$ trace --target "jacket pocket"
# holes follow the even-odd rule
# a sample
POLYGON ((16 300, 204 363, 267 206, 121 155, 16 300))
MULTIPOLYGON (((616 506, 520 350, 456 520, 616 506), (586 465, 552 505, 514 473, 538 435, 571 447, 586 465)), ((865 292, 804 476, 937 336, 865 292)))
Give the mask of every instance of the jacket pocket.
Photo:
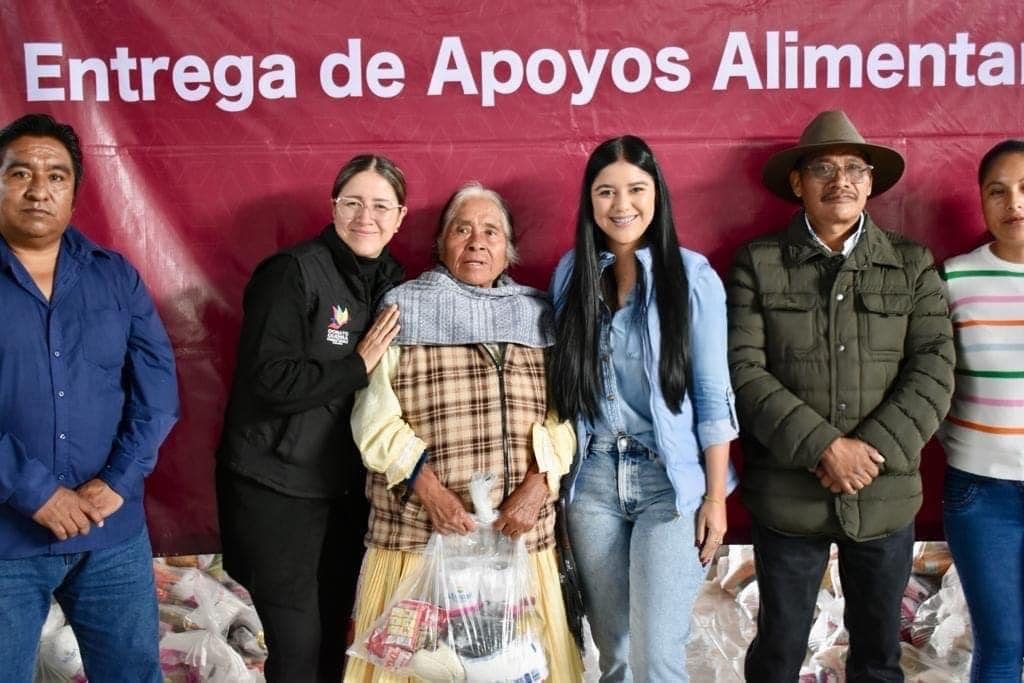
POLYGON ((124 365, 127 348, 127 313, 114 309, 85 310, 81 315, 81 342, 84 357, 92 363, 108 370, 117 370, 124 365))
POLYGON ((305 457, 300 448, 300 440, 303 433, 303 426, 307 413, 297 413, 289 416, 284 427, 281 431, 274 450, 283 461, 294 464, 302 461, 305 457))
POLYGON ((804 293, 765 293, 760 295, 765 323, 765 341, 770 341, 769 348, 775 348, 784 356, 792 354, 802 354, 812 350, 820 343, 823 335, 817 332, 817 311, 819 304, 819 298, 816 294, 804 293))
POLYGON ((908 325, 909 315, 914 304, 910 293, 886 292, 859 292, 859 298, 865 323, 863 330, 862 342, 867 350, 875 354, 893 355, 902 356, 908 325))
POLYGON ((275 450, 283 462, 324 471, 337 465, 337 457, 332 450, 344 448, 343 426, 335 406, 328 404, 288 416, 286 426, 282 431, 279 439, 275 446, 275 450))

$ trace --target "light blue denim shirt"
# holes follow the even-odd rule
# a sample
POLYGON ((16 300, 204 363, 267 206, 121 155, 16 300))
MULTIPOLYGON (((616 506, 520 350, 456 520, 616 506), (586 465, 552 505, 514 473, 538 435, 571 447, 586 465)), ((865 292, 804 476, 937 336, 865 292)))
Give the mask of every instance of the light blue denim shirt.
MULTIPOLYGON (((599 353, 603 392, 599 398, 599 414, 596 423, 587 427, 595 435, 613 438, 623 435, 631 435, 652 451, 657 451, 650 405, 650 387, 643 368, 644 322, 644 308, 639 301, 644 289, 641 277, 623 305, 613 313, 605 302, 602 306, 601 325, 599 336, 599 353)), ((610 253, 602 256, 602 270, 615 259, 610 253)))
MULTIPOLYGON (((642 368, 648 389, 648 402, 654 434, 655 451, 663 462, 676 494, 676 508, 680 514, 690 514, 698 508, 705 490, 703 451, 713 445, 727 443, 738 436, 738 427, 727 361, 727 329, 725 291, 720 279, 704 256, 686 249, 680 251, 689 286, 691 363, 688 390, 677 413, 671 413, 664 399, 658 376, 660 353, 661 331, 654 290, 650 250, 645 247, 635 252, 646 284, 650 283, 637 305, 643 306, 642 345, 642 368)), ((565 292, 574 262, 573 251, 562 256, 554 274, 550 290, 556 315, 560 314, 565 302, 565 292)), ((569 478, 569 495, 572 500, 575 481, 594 430, 580 415, 576 417, 578 451, 569 478)), ((736 473, 730 462, 727 480, 727 492, 736 487, 736 473)), ((602 269, 614 261, 612 254, 603 253, 600 260, 602 269)))

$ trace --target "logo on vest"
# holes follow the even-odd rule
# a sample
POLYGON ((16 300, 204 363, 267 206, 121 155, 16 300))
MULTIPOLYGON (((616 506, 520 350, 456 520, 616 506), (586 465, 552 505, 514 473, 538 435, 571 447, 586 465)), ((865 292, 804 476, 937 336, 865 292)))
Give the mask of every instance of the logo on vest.
POLYGON ((349 337, 348 332, 341 329, 349 320, 348 310, 339 305, 332 306, 332 316, 330 321, 327 326, 326 340, 331 343, 337 345, 344 345, 348 343, 349 337))

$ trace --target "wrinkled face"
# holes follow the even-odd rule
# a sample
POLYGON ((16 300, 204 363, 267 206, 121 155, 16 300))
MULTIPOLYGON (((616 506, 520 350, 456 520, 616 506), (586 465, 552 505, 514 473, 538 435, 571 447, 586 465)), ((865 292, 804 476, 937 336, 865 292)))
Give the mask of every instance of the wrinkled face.
POLYGON ((407 213, 407 208, 399 204, 395 191, 388 180, 371 169, 352 176, 333 200, 333 220, 337 234, 356 255, 369 258, 377 258, 397 231, 407 213))
POLYGON ((39 248, 50 245, 59 240, 70 219, 74 202, 74 189, 75 181, 71 157, 65 146, 53 137, 24 136, 11 141, 0 163, 0 234, 13 247, 39 248))
POLYGON ((852 180, 846 172, 847 168, 863 167, 867 163, 855 147, 841 147, 829 148, 823 153, 804 161, 801 169, 790 172, 790 184, 795 195, 800 198, 812 226, 817 227, 831 226, 839 224, 852 225, 863 211, 872 188, 872 179, 870 171, 857 181, 852 180), (831 164, 840 170, 830 179, 823 179, 816 176, 810 169, 813 165, 831 164))
POLYGON ((619 247, 636 249, 654 217, 656 197, 655 178, 639 167, 621 159, 604 167, 596 177, 591 187, 591 197, 594 221, 606 237, 610 249, 614 250, 619 247))
POLYGON ((508 246, 502 210, 489 199, 482 197, 471 197, 464 202, 444 232, 440 257, 441 261, 458 280, 471 285, 490 288, 508 265, 507 250, 508 246))
POLYGON ((1011 152, 1003 155, 994 162, 983 180, 981 191, 982 208, 986 226, 995 239, 998 247, 1002 248, 1004 253, 1017 252, 1017 259, 1024 253, 1024 154, 1011 152))

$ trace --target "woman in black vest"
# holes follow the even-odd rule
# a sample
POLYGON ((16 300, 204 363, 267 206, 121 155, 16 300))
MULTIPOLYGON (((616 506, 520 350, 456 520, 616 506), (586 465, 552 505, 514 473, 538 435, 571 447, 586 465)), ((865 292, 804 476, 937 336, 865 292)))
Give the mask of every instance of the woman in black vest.
POLYGON ((374 320, 372 316, 381 295, 400 281, 404 272, 386 249, 406 215, 404 175, 388 158, 364 154, 350 160, 338 173, 331 195, 333 218, 319 236, 271 256, 257 267, 244 293, 244 311, 237 366, 218 457, 217 480, 219 517, 226 570, 249 589, 265 630, 269 656, 265 667, 268 682, 340 681, 342 674, 347 629, 362 555, 368 509, 363 491, 365 474, 348 425, 354 391, 362 387, 398 329, 398 307, 388 307, 374 320))

